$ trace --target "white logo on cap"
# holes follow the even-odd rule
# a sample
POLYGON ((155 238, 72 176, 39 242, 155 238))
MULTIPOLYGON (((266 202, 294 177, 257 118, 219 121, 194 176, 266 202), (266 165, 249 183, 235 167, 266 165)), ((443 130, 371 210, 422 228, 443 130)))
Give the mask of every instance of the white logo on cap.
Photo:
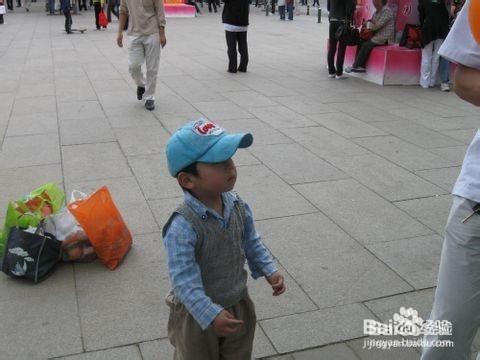
POLYGON ((193 126, 193 130, 199 135, 203 136, 214 135, 218 135, 224 132, 224 129, 220 127, 211 121, 199 120, 193 126))

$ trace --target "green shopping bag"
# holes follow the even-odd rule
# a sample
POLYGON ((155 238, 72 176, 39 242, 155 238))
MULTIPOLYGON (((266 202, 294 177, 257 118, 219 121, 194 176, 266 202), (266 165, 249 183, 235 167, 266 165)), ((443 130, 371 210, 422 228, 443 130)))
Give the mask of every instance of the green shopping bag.
POLYGON ((8 238, 9 233, 12 228, 21 228, 25 229, 31 226, 36 228, 42 219, 50 215, 58 212, 64 204, 65 196, 64 192, 54 183, 47 183, 24 196, 16 201, 12 201, 8 204, 3 231, 0 234, 0 259, 2 258, 4 251, 6 241, 8 238))

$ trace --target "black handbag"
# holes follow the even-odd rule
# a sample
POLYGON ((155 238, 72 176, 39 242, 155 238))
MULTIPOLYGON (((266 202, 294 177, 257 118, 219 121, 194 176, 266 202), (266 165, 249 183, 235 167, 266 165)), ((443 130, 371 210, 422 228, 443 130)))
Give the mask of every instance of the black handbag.
POLYGON ((359 45, 360 41, 360 33, 358 29, 354 27, 351 21, 350 20, 346 20, 342 25, 340 25, 335 33, 335 38, 339 41, 344 43, 349 46, 359 45))
POLYGON ((35 233, 29 232, 19 228, 12 228, 9 234, 6 245, 2 264, 1 271, 13 278, 24 278, 37 283, 48 277, 61 258, 61 242, 56 239, 54 235, 44 231, 43 224, 40 224, 35 233))

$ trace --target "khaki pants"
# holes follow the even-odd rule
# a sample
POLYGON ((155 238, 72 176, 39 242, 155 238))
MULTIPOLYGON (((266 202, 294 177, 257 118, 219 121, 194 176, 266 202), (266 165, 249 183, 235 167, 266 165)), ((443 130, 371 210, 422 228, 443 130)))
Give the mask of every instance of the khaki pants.
POLYGON ((174 360, 251 360, 253 343, 256 323, 256 318, 254 305, 248 294, 244 299, 226 310, 233 314, 236 318, 244 321, 244 324, 237 333, 225 338, 220 338, 216 336, 211 326, 203 331, 193 317, 181 303, 173 303, 170 297, 167 297, 166 302, 170 309, 170 315, 168 323, 168 336, 171 343, 175 348, 174 356, 174 360))
POLYGON ((452 324, 452 336, 444 335, 428 335, 423 338, 429 344, 423 350, 421 360, 471 360, 471 354, 470 348, 480 325, 480 215, 475 215, 463 224, 462 219, 471 214, 475 203, 455 195, 449 218, 447 222, 438 275, 438 282, 432 311, 430 316, 430 320, 449 320, 452 324), (454 342, 454 347, 439 346, 435 348, 434 343, 439 340, 449 340, 454 342))
POLYGON ((145 92, 143 96, 143 100, 154 100, 155 91, 160 58, 160 42, 159 33, 157 32, 153 34, 134 37, 135 36, 130 37, 129 54, 129 71, 137 86, 145 87, 145 92), (144 62, 146 65, 146 78, 141 68, 144 62))

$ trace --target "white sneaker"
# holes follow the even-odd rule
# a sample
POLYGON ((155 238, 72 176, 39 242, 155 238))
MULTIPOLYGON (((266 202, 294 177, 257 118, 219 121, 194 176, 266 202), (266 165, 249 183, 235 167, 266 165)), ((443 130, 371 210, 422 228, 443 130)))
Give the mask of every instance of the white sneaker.
POLYGON ((328 77, 330 78, 334 78, 337 76, 334 74, 328 74, 328 77))
POLYGON ((449 83, 441 83, 440 87, 441 91, 447 92, 450 91, 450 87, 449 83))
POLYGON ((338 80, 343 80, 348 79, 348 77, 342 74, 343 75, 337 75, 334 77, 338 80))

